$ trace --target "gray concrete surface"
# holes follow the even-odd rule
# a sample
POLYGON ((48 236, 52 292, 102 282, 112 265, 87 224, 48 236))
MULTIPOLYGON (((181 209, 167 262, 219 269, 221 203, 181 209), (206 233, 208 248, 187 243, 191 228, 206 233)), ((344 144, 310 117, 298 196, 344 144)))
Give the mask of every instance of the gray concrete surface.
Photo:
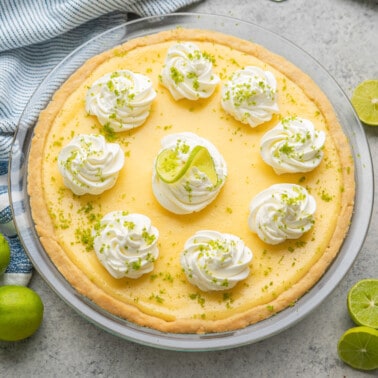
MULTIPOLYGON (((30 286, 41 295, 45 305, 45 317, 42 327, 33 337, 18 343, 0 343, 0 377, 7 377, 192 377, 373 377, 378 373, 364 373, 353 370, 338 360, 336 348, 337 340, 346 329, 352 326, 345 307, 346 294, 351 285, 358 280, 367 277, 378 277, 377 249, 378 241, 378 216, 376 203, 373 210, 373 215, 368 236, 354 265, 332 294, 316 310, 294 327, 266 340, 247 346, 218 352, 190 353, 160 350, 128 342, 101 330, 82 318, 59 298, 35 272, 30 286)), ((278 3, 268 0, 239 1, 207 0, 186 9, 190 11, 221 14, 260 24, 290 40, 308 52, 328 70, 350 98, 354 87, 363 80, 378 77, 378 2, 374 0, 289 0, 278 3)), ((378 129, 365 127, 374 162, 378 157, 378 129)), ((378 164, 373 168, 378 174, 378 164)))

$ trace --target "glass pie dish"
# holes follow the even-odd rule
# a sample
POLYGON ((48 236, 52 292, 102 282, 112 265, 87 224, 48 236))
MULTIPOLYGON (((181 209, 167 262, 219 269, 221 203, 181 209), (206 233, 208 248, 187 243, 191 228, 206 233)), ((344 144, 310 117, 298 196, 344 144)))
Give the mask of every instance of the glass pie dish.
POLYGON ((335 81, 313 58, 287 40, 259 26, 227 17, 211 15, 183 13, 142 19, 130 22, 112 29, 90 40, 65 58, 45 79, 32 96, 21 117, 12 150, 10 164, 10 193, 15 224, 26 251, 37 270, 55 292, 81 315, 98 326, 120 337, 146 345, 167 349, 190 351, 217 350, 240 346, 265 339, 292 326, 311 312, 328 296, 341 280, 353 263, 363 243, 368 229, 373 203, 373 182, 372 165, 368 146, 363 129, 358 120, 349 101, 335 81), (177 334, 165 333, 142 327, 108 313, 77 292, 63 277, 52 262, 39 241, 31 214, 27 187, 28 157, 34 128, 39 114, 47 105, 53 94, 72 73, 91 57, 134 38, 178 27, 215 30, 244 39, 253 41, 284 57, 309 75, 323 91, 331 102, 350 142, 355 163, 355 178, 356 184, 355 209, 348 234, 337 256, 323 276, 311 290, 297 301, 296 305, 288 308, 270 318, 236 331, 200 335, 194 334, 177 334), (16 194, 21 193, 22 201, 12 200, 16 194))

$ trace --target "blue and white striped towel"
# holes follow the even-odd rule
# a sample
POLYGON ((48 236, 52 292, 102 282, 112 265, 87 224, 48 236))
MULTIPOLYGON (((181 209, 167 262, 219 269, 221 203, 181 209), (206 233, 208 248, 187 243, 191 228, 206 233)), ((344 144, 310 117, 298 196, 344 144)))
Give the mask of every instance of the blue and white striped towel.
POLYGON ((131 13, 141 16, 161 15, 173 12, 180 8, 201 0, 0 0, 0 232, 6 236, 11 247, 11 262, 5 274, 0 277, 0 285, 10 284, 27 285, 32 275, 32 265, 26 255, 16 233, 12 220, 12 216, 9 205, 7 178, 9 153, 11 149, 12 141, 21 113, 35 89, 54 66, 77 47, 96 35, 113 27, 123 24, 127 19, 127 14, 131 13))

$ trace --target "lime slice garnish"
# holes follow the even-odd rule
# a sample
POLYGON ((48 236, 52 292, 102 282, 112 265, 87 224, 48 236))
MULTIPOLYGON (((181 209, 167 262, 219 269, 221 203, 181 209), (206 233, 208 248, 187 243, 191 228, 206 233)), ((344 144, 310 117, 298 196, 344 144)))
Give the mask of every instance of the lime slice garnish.
POLYGON ((213 185, 217 185, 217 174, 213 160, 207 148, 198 145, 192 149, 186 162, 182 162, 179 158, 177 150, 167 149, 160 152, 156 160, 156 171, 161 180, 167 183, 173 183, 177 181, 191 168, 195 167, 200 171, 207 175, 207 176, 213 185))
POLYGON ((378 329, 378 279, 365 279, 358 282, 349 290, 347 298, 347 304, 349 313, 352 319, 357 325, 366 326, 378 329))
POLYGON ((355 327, 348 330, 343 334, 339 340, 337 348, 339 356, 344 362, 354 368, 362 370, 372 370, 378 368, 378 331, 372 328, 363 326, 355 327))
POLYGON ((155 167, 157 173, 161 180, 167 183, 172 183, 178 180, 185 173, 186 169, 186 164, 179 159, 177 151, 169 149, 164 149, 166 150, 161 151, 157 157, 155 167))
POLYGON ((378 80, 366 80, 358 85, 355 89, 352 96, 351 101, 356 112, 358 116, 361 121, 368 125, 374 126, 378 126, 378 80))
POLYGON ((193 150, 191 155, 192 157, 190 164, 190 167, 196 167, 198 170, 206 175, 214 187, 218 183, 218 178, 213 159, 212 158, 207 148, 201 146, 197 146, 193 150), (196 148, 197 150, 194 155, 193 153, 196 148))

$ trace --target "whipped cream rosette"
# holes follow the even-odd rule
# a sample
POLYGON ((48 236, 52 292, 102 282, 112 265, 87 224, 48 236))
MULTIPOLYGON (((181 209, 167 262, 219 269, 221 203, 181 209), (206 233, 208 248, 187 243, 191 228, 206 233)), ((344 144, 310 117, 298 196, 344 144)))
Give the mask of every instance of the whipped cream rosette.
POLYGON ((107 143, 104 137, 100 135, 94 135, 80 134, 73 138, 60 152, 58 156, 58 168, 63 177, 65 186, 72 190, 73 194, 80 195, 89 194, 98 195, 113 187, 124 164, 124 153, 120 146, 116 143, 107 143))
POLYGON ((283 119, 272 129, 265 133, 260 142, 260 150, 263 160, 272 167, 277 174, 305 172, 311 171, 321 163, 323 156, 323 150, 326 138, 325 132, 316 130, 312 122, 306 119, 297 117, 289 117, 283 119))
POLYGON ((157 94, 152 86, 152 82, 147 76, 127 70, 119 70, 105 75, 95 81, 89 89, 86 96, 86 111, 90 114, 96 116, 102 126, 108 127, 115 132, 120 132, 134 128, 142 125, 150 114, 151 105, 157 94))
POLYGON ((175 100, 185 98, 191 100, 197 100, 201 98, 207 98, 211 96, 220 80, 218 76, 213 73, 213 67, 212 58, 207 54, 199 49, 197 45, 191 42, 183 42, 172 45, 168 50, 164 66, 161 73, 161 82, 168 89, 175 100))
POLYGON ((154 263, 158 257, 159 253, 157 242, 159 235, 158 230, 151 224, 151 220, 145 215, 135 213, 131 214, 121 211, 113 211, 104 216, 101 220, 99 226, 93 229, 92 234, 94 241, 94 249, 98 258, 101 263, 113 277, 118 279, 125 277, 136 279, 143 275, 152 271, 154 267, 154 263))
POLYGON ((235 286, 238 282, 244 280, 250 274, 249 265, 253 256, 252 252, 244 243, 240 238, 234 235, 215 231, 204 230, 196 233, 186 241, 181 257, 180 261, 189 282, 204 291, 217 291, 230 289, 235 286))
POLYGON ((265 71, 258 67, 252 66, 248 66, 243 69, 234 72, 231 78, 222 86, 221 100, 221 104, 224 110, 231 115, 237 120, 245 124, 249 124, 251 127, 255 127, 265 122, 270 121, 274 113, 278 113, 279 110, 277 101, 276 80, 273 74, 269 71, 265 71))
POLYGON ((297 239, 312 228, 314 224, 314 214, 316 210, 316 202, 313 196, 309 194, 305 188, 299 185, 283 183, 285 184, 275 184, 256 195, 250 204, 250 212, 248 221, 250 229, 258 235, 261 240, 268 244, 276 245, 288 239, 297 239))
POLYGON ((222 156, 215 146, 209 141, 193 133, 185 132, 168 135, 162 139, 161 143, 162 147, 154 164, 152 182, 152 188, 156 199, 166 209, 176 214, 187 214, 200 211, 214 200, 224 185, 227 174, 227 168, 226 163, 222 156), (172 182, 162 179, 157 162, 159 158, 163 153, 167 153, 168 157, 164 168, 169 170, 182 166, 181 174, 172 182), (196 165, 192 154, 199 149, 206 154, 207 169, 200 165, 196 165))

